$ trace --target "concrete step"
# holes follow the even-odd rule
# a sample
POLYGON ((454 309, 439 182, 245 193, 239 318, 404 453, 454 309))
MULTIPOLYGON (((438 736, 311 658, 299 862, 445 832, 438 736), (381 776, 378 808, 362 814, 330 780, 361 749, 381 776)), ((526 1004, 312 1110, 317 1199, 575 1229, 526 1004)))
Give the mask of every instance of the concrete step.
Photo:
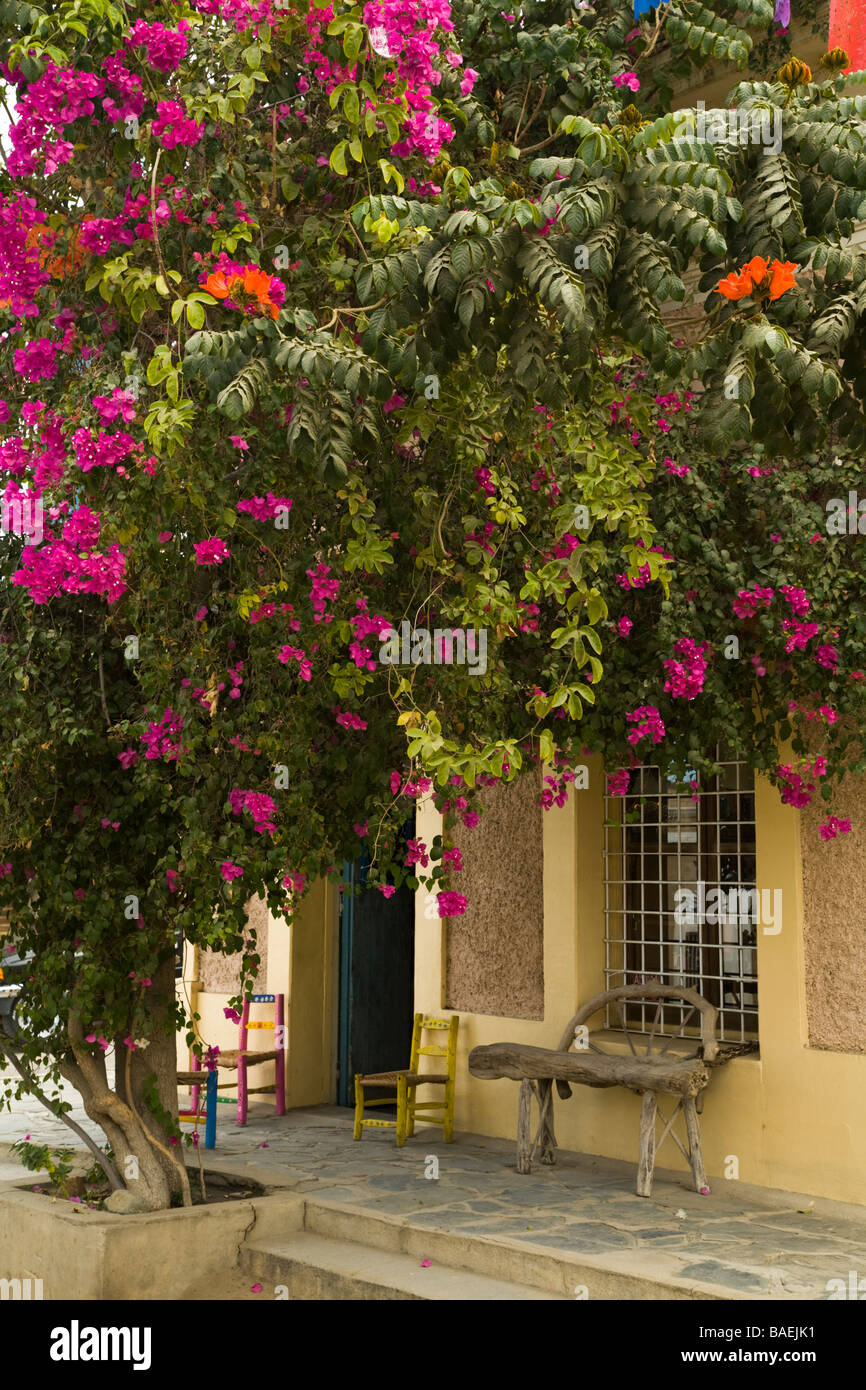
MULTIPOLYGON (((512 1238, 503 1234, 462 1233, 426 1224, 421 1227, 398 1215, 370 1211, 359 1206, 317 1198, 310 1192, 304 1194, 303 1230, 327 1239, 393 1255, 408 1256, 416 1269, 422 1258, 429 1258, 434 1268, 444 1268, 522 1290, 516 1297, 547 1296, 566 1300, 591 1299, 689 1301, 698 1300, 743 1301, 766 1296, 680 1276, 680 1269, 696 1257, 659 1249, 620 1249, 603 1253, 585 1253, 512 1238)), ((770 1297, 786 1297, 780 1287, 770 1297)), ((279 1238, 290 1235, 282 1225, 279 1238)))
POLYGON ((289 1232, 284 1239, 246 1242, 241 1248, 238 1267, 264 1285, 264 1294, 283 1288, 292 1300, 421 1301, 567 1301, 563 1295, 433 1263, 423 1268, 419 1257, 300 1230, 289 1232))

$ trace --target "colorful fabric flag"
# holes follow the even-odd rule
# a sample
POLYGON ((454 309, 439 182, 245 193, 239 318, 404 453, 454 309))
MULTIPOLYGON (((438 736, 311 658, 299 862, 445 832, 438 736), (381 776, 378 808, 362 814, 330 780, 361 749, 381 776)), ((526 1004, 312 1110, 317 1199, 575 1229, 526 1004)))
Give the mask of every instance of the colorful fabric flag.
POLYGON ((848 53, 851 63, 848 72, 866 69, 866 0, 831 0, 830 7, 829 49, 840 47, 848 53))
POLYGON ((648 12, 655 7, 656 0, 634 0, 634 16, 636 20, 643 14, 648 12))

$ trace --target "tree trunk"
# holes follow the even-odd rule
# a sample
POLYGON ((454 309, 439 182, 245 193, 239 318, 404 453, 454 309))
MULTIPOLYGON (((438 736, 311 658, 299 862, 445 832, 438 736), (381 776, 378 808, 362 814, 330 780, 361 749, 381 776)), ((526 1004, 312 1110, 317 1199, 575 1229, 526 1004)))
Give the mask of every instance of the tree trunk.
POLYGON ((184 1206, 191 1205, 191 1194, 180 1144, 171 1145, 165 1127, 148 1107, 143 1096, 149 1079, 155 1076, 157 1094, 162 1107, 176 1120, 177 1104, 175 1035, 164 1030, 174 1010, 174 985, 173 953, 158 969, 150 987, 153 1022, 148 1047, 131 1053, 120 1038, 115 1041, 115 1082, 113 1091, 108 1084, 104 1055, 95 1055, 84 1041, 84 1025, 72 1007, 68 1027, 72 1056, 61 1063, 61 1072, 81 1094, 87 1115, 103 1129, 115 1154, 115 1165, 128 1189, 142 1198, 150 1211, 169 1208, 173 1193, 181 1192, 184 1206))

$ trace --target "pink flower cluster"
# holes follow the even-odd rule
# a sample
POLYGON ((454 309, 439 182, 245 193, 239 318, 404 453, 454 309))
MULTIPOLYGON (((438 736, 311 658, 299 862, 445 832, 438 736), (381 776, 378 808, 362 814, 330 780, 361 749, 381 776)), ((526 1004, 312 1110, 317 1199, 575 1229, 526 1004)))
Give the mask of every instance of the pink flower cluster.
POLYGON ((843 834, 850 833, 852 828, 850 819, 841 819, 831 815, 828 820, 819 827, 819 832, 822 839, 826 841, 836 838, 837 834, 843 834))
POLYGON ((661 742, 665 734, 665 726, 656 707, 647 705, 639 707, 631 712, 627 712, 626 717, 628 721, 634 723, 636 727, 628 733, 626 741, 635 746, 643 737, 650 736, 654 744, 661 742))
POLYGON ((781 585, 780 591, 790 605, 795 616, 802 617, 809 611, 810 602, 802 588, 788 585, 781 585))
POLYGON ((146 747, 145 759, 150 760, 165 759, 177 762, 186 750, 182 747, 181 738, 184 718, 167 706, 160 721, 150 723, 140 740, 146 747))
POLYGON ((285 0, 192 0, 192 8, 204 15, 213 16, 224 23, 234 27, 239 34, 249 29, 255 34, 262 25, 275 29, 284 23, 288 12, 285 0))
POLYGON ((143 93, 141 78, 127 69, 123 62, 124 53, 114 52, 107 55, 101 64, 107 85, 114 87, 120 97, 119 101, 109 95, 103 98, 103 109, 110 122, 115 122, 141 116, 146 105, 146 98, 143 93))
POLYGON ((276 803, 268 794, 236 788, 230 791, 229 798, 233 814, 239 816, 245 809, 249 811, 253 819, 255 832, 261 834, 268 832, 272 833, 277 829, 274 820, 278 809, 276 803))
POLYGON ((796 618, 791 620, 785 619, 782 624, 783 629, 787 634, 785 645, 785 653, 790 653, 794 650, 804 650, 811 639, 818 635, 819 627, 817 623, 800 624, 796 618))
POLYGON ((49 274, 40 268, 38 248, 25 245, 29 228, 43 223, 43 215, 38 211, 34 198, 19 195, 11 198, 0 197, 0 299, 7 302, 11 312, 19 318, 36 316, 39 311, 35 299, 37 293, 50 279, 49 274))
POLYGON ((326 614, 326 606, 334 601, 339 594, 340 584, 339 580, 335 578, 327 578, 331 571, 329 566, 320 563, 315 570, 306 570, 307 577, 311 579, 312 583, 309 597, 314 611, 314 620, 317 624, 323 621, 330 622, 333 615, 326 614))
POLYGON ((187 116, 184 106, 176 101, 159 101, 157 105, 157 115, 152 125, 152 133, 162 147, 166 149, 173 149, 178 146, 193 146, 202 138, 204 131, 204 124, 195 121, 187 116))
POLYGON ((437 900, 437 909, 439 918, 451 918, 461 916, 465 914, 468 903, 467 897, 453 891, 439 892, 437 900))
POLYGON ((101 422, 110 423, 120 416, 124 422, 130 422, 136 418, 135 399, 132 393, 115 386, 110 397, 96 395, 93 399, 93 405, 99 415, 101 422))
POLYGON ((367 610, 367 601, 362 598, 356 601, 356 605, 360 611, 349 619, 355 639, 349 646, 350 656, 358 669, 372 671, 377 669, 376 662, 372 660, 372 649, 361 644, 366 637, 372 636, 379 640, 392 626, 389 620, 379 615, 371 615, 367 610))
POLYGON ((195 552, 196 563, 201 566, 209 566, 219 564, 230 557, 230 550, 226 543, 218 538, 211 538, 202 542, 194 543, 193 548, 195 552))
POLYGON ((13 358, 15 370, 29 382, 34 383, 40 380, 54 377, 56 373, 56 357, 58 349, 49 339, 41 337, 26 343, 24 347, 14 351, 13 358))
POLYGON ((838 663, 838 651, 833 645, 829 644, 818 645, 814 655, 814 659, 819 665, 832 672, 836 671, 838 663))
POLYGON ((622 768, 607 777, 607 796, 625 796, 628 792, 630 777, 629 769, 622 768))
POLYGON ((64 541, 48 542, 38 549, 28 546, 22 552, 22 568, 13 573, 12 582, 26 588, 35 604, 44 603, 61 592, 102 594, 112 603, 125 591, 125 557, 117 545, 112 545, 106 553, 91 553, 85 556, 80 555, 64 541))
MULTIPOLYGON (((804 807, 810 803, 815 787, 814 782, 807 782, 803 776, 790 765, 777 765, 776 772, 782 784, 781 797, 783 803, 798 808, 804 807)), ((825 757, 819 755, 811 763, 807 762, 802 763, 802 773, 812 777, 818 777, 826 775, 827 766, 825 757)))
POLYGON ((399 771, 394 770, 390 776, 390 787, 392 795, 404 795, 415 798, 421 797, 429 791, 432 785, 432 780, 422 776, 407 779, 404 784, 403 778, 399 771))
POLYGON ((55 136, 80 117, 92 117, 95 110, 94 99, 103 95, 105 82, 91 73, 70 68, 61 68, 49 59, 42 74, 27 86, 26 93, 18 99, 15 110, 16 119, 8 132, 12 148, 7 158, 7 171, 13 179, 31 178, 38 173, 48 177, 73 158, 73 143, 55 136))
POLYGON ((96 544, 100 530, 100 519, 99 514, 92 512, 87 506, 81 505, 68 515, 63 527, 62 538, 67 545, 88 549, 96 544))
MULTIPOLYGON (((441 83, 442 75, 433 62, 441 55, 436 30, 451 31, 454 27, 448 0, 369 0, 362 11, 363 21, 368 28, 372 54, 387 58, 394 65, 393 73, 408 84, 404 99, 410 111, 403 123, 401 138, 392 147, 392 154, 405 157, 415 153, 432 163, 446 142, 453 138, 454 127, 437 115, 431 89, 441 83)), ((303 59, 312 65, 315 77, 329 93, 340 81, 356 78, 357 64, 346 70, 331 60, 324 51, 327 27, 334 17, 333 6, 329 4, 325 9, 310 8, 305 21, 310 40, 303 59)), ((478 74, 468 68, 460 85, 463 95, 470 93, 478 74)), ((447 60, 451 67, 462 64, 461 55, 448 51, 447 60)))
POLYGON ((116 242, 126 246, 131 246, 135 240, 134 232, 126 226, 127 218, 122 214, 112 218, 89 218, 82 222, 79 234, 79 245, 87 254, 103 256, 107 254, 111 246, 116 242))
POLYGON ((761 607, 769 607, 774 594, 774 590, 756 585, 754 589, 747 589, 739 590, 737 596, 733 601, 733 609, 736 616, 742 619, 752 618, 761 607))
POLYGON ((188 46, 185 34, 189 27, 186 21, 180 19, 177 30, 169 29, 159 22, 149 23, 138 19, 130 31, 127 40, 130 47, 145 46, 147 53, 147 60, 151 67, 162 73, 170 72, 177 68, 187 51, 188 46))
POLYGON ((426 844, 423 840, 415 838, 407 840, 407 855, 405 861, 405 866, 411 868, 418 864, 422 867, 427 867, 429 863, 428 848, 426 844))
POLYGON ((345 729, 350 730, 362 731, 367 729, 368 725, 359 715, 349 711, 345 711, 336 713, 336 723, 345 729))
POLYGON ((674 646, 675 654, 684 658, 682 662, 671 659, 664 659, 663 665, 668 677, 663 690, 671 693, 672 697, 693 700, 703 689, 708 663, 705 655, 710 649, 709 643, 696 644, 692 639, 684 638, 677 641, 674 646))
POLYGON ((616 582, 624 589, 635 589, 645 587, 651 582, 651 570, 649 564, 645 564, 638 567, 638 571, 635 579, 630 579, 627 572, 615 575, 616 582))
POLYGON ((251 498, 242 500, 237 503, 237 511, 249 513, 256 521, 266 521, 275 517, 280 509, 290 510, 293 504, 292 500, 284 497, 276 497, 272 492, 268 492, 266 498, 255 496, 251 498))
POLYGON ((89 472, 96 467, 106 467, 117 468, 134 450, 135 442, 132 436, 122 430, 112 434, 100 430, 95 440, 89 430, 82 428, 75 431, 72 440, 75 452, 75 461, 82 472, 89 472))
POLYGON ((554 805, 560 808, 564 807, 568 800, 568 786, 576 780, 576 773, 566 768, 557 773, 547 774, 543 777, 544 786, 539 799, 539 803, 545 810, 549 810, 554 805))
POLYGON ((278 654, 278 659, 281 664, 287 664, 289 660, 293 659, 299 662, 299 674, 301 679, 307 682, 311 680, 312 667, 305 651, 299 648, 295 648, 290 645, 283 645, 278 654))

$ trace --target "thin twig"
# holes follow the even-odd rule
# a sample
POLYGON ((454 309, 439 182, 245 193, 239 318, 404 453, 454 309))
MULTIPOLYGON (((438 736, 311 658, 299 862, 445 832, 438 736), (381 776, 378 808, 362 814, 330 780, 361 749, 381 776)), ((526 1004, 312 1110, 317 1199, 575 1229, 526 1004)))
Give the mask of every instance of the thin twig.
POLYGON ((557 129, 544 140, 534 145, 521 149, 520 153, 523 155, 534 152, 547 147, 562 133, 557 129))
POLYGON ((111 728, 111 721, 107 705, 106 697, 102 651, 98 656, 98 669, 100 688, 101 707, 108 727, 111 728))
POLYGON ((354 225, 348 216, 346 219, 346 224, 357 242, 365 259, 369 262, 369 257, 362 241, 360 238, 354 225))
MULTIPOLYGON (((652 36, 646 49, 639 56, 638 61, 642 61, 648 57, 654 50, 660 38, 666 16, 670 6, 670 0, 666 3, 661 3, 658 8, 652 36)), ((646 25, 641 25, 642 33, 646 33, 646 25)))
POLYGON ((28 1094, 32 1095, 58 1119, 74 1132, 83 1142, 93 1155, 102 1168, 110 1185, 113 1190, 124 1190, 124 1184, 106 1155, 84 1129, 64 1112, 58 1111, 38 1087, 32 1077, 19 1062, 5 1041, 0 1037, 0 1049, 28 1087, 28 1094))
POLYGON ((528 81, 522 105, 515 130, 512 143, 516 145, 530 90, 531 90, 531 77, 528 81))
POLYGON ((523 130, 524 135, 531 127, 539 112, 547 90, 547 79, 542 81, 542 86, 538 101, 523 130))
POLYGON ((276 159, 277 135, 277 111, 275 106, 272 111, 272 199, 276 201, 277 185, 277 163, 276 159))
POLYGON ((155 248, 160 272, 167 286, 169 282, 161 249, 156 214, 156 178, 162 150, 161 146, 155 157, 151 180, 150 198, 151 220, 155 248))

